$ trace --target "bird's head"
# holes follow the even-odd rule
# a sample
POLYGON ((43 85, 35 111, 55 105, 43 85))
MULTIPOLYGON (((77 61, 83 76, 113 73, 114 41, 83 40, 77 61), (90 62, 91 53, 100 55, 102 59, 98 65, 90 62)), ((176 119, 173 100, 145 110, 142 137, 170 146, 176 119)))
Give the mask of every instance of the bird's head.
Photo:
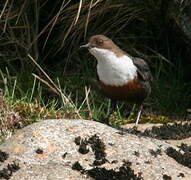
POLYGON ((91 54, 95 56, 98 59, 102 58, 106 56, 111 53, 115 53, 117 56, 121 54, 122 50, 110 39, 107 37, 103 35, 95 35, 90 38, 88 43, 84 45, 80 46, 80 48, 87 48, 91 54))

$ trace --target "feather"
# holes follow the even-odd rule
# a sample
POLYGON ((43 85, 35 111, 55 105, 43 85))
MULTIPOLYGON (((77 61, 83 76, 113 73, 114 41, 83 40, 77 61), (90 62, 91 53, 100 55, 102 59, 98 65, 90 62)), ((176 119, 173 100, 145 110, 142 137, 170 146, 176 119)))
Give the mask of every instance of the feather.
POLYGON ((133 57, 132 59, 134 64, 137 68, 137 71, 139 76, 142 81, 152 81, 153 78, 151 74, 150 69, 147 63, 147 62, 140 58, 133 57))

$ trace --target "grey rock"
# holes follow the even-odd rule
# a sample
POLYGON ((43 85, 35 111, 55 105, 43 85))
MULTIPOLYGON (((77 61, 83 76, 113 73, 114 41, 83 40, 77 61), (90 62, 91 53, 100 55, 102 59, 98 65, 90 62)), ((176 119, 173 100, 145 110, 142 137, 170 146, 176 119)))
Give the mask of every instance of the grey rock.
MULTIPOLYGON (((179 150, 176 146, 171 145, 162 141, 150 138, 142 137, 126 133, 127 134, 120 134, 119 130, 97 122, 84 120, 71 120, 62 119, 58 120, 45 120, 31 125, 19 131, 3 144, 0 145, 0 151, 8 154, 8 156, 2 160, 0 156, 0 176, 4 167, 5 169, 14 162, 21 168, 13 172, 9 177, 12 180, 71 180, 92 179, 96 179, 95 177, 91 176, 85 172, 98 169, 104 169, 103 180, 106 173, 112 170, 115 172, 119 172, 125 161, 131 162, 130 167, 135 176, 148 180, 153 180, 162 179, 166 176, 170 176, 173 180, 180 179, 190 179, 191 175, 191 169, 178 163, 178 162, 168 156, 165 151, 169 146, 179 150), (95 151, 100 150, 105 144, 105 148, 104 152, 106 161, 96 165, 94 164, 96 156, 95 151), (97 146, 100 148, 95 150, 91 145, 89 138, 93 136, 100 140, 103 146, 97 146), (75 141, 77 137, 81 137, 80 144, 83 138, 88 150, 83 153, 79 152, 79 146, 77 141, 75 141), (75 162, 79 162, 83 169, 83 171, 73 170, 72 168, 75 162), (158 151, 160 153, 154 154, 150 152, 157 152, 158 151)), ((133 180, 137 178, 129 178, 133 180)))

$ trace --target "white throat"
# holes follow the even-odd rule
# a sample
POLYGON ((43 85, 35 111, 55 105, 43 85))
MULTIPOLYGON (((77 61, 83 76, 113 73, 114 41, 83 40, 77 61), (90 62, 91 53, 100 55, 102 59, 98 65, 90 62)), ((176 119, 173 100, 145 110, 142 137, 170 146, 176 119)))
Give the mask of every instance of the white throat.
POLYGON ((91 54, 95 56, 98 62, 97 67, 97 71, 99 78, 104 84, 109 85, 118 86, 122 86, 128 82, 129 81, 134 79, 137 75, 137 69, 135 65, 133 63, 132 59, 126 55, 119 57, 117 57, 115 53, 109 50, 105 49, 98 48, 94 47, 89 50, 91 54))

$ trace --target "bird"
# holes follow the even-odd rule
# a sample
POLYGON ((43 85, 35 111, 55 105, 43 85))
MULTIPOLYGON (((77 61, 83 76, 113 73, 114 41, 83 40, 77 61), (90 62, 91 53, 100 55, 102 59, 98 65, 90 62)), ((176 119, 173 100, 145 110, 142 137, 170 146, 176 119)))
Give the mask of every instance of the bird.
MULTIPOLYGON (((140 58, 131 56, 114 43, 112 40, 104 35, 92 35, 87 43, 79 47, 88 49, 91 54, 96 58, 97 62, 97 71, 98 81, 102 91, 105 96, 111 99, 111 102, 113 102, 113 109, 115 109, 117 101, 125 101, 131 103, 138 104, 139 108, 135 124, 135 128, 137 126, 143 109, 143 103, 148 96, 150 95, 151 91, 151 87, 152 75, 149 67, 146 61, 140 58)), ((113 110, 108 114, 109 117, 113 110)))

